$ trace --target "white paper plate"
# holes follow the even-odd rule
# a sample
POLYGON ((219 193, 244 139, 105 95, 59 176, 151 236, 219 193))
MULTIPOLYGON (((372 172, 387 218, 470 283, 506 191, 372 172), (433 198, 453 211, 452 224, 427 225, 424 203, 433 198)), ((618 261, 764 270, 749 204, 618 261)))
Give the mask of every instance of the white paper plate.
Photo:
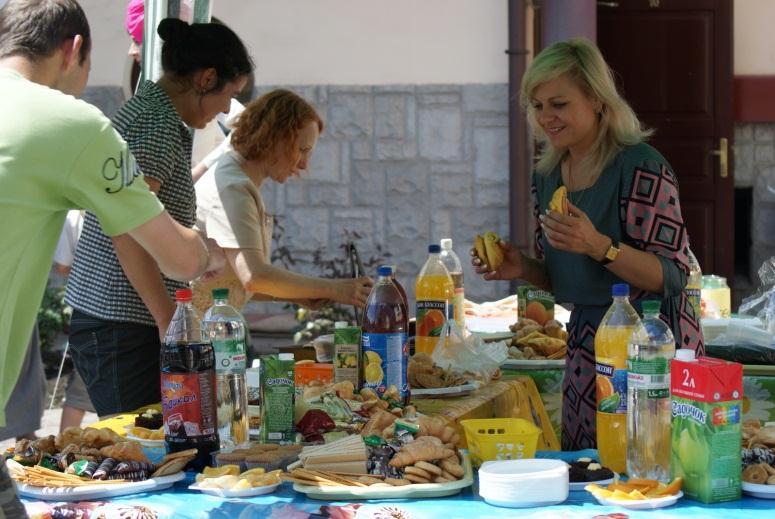
POLYGON ((216 488, 203 488, 201 488, 198 483, 188 486, 189 489, 199 491, 205 494, 212 495, 217 497, 232 498, 252 497, 272 493, 283 483, 278 483, 271 485, 262 486, 239 490, 232 490, 216 488))
POLYGON ((594 484, 601 485, 599 486, 604 486, 614 482, 616 478, 611 478, 607 479, 595 481, 577 482, 569 482, 569 491, 583 491, 587 485, 594 484))
POLYGON ((597 501, 602 505, 617 506, 633 510, 644 510, 661 508, 671 506, 677 502, 684 495, 682 491, 679 491, 676 495, 640 500, 624 500, 600 497, 594 496, 597 501))
POLYGON ((473 484, 473 474, 470 459, 465 451, 461 451, 465 473, 462 479, 453 482, 443 483, 414 484, 402 486, 357 487, 351 486, 332 486, 322 487, 306 485, 295 483, 292 488, 297 492, 306 494, 308 498, 330 501, 345 500, 376 499, 406 499, 442 497, 457 494, 463 489, 473 484))
POLYGON ((524 370, 535 369, 564 368, 565 364, 565 359, 552 360, 548 359, 530 360, 511 359, 511 358, 505 361, 501 366, 501 368, 508 368, 524 370))
POLYGON ((755 497, 765 499, 775 499, 775 485, 767 485, 750 483, 742 481, 742 491, 746 494, 755 497))
POLYGON ((411 390, 411 396, 419 398, 426 397, 464 396, 471 393, 480 387, 481 384, 477 381, 473 381, 462 385, 440 388, 429 389, 413 388, 411 390))
POLYGON ((75 501, 103 499, 170 488, 174 483, 184 479, 186 474, 181 471, 168 476, 162 476, 138 482, 121 483, 109 485, 87 485, 83 486, 58 488, 52 487, 38 487, 27 484, 15 483, 17 491, 21 496, 48 501, 75 501))
POLYGON ((492 342, 503 341, 514 337, 516 333, 508 331, 503 331, 501 332, 472 332, 473 335, 480 337, 483 341, 488 342, 492 342))

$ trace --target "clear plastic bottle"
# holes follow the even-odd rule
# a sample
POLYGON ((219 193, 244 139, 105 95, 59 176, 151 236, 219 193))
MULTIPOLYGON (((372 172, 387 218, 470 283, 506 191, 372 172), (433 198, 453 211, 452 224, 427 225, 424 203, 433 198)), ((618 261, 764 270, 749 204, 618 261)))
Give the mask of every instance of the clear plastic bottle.
POLYGON ((362 346, 363 386, 373 389, 379 396, 392 386, 396 387, 403 402, 409 403, 409 389, 407 376, 408 360, 408 344, 407 339, 408 317, 407 310, 398 289, 391 279, 392 269, 388 266, 381 266, 378 270, 378 278, 367 300, 362 326, 362 346))
POLYGON ((228 304, 229 289, 225 288, 212 289, 213 305, 205 313, 202 324, 205 333, 212 343, 215 356, 218 431, 221 451, 228 452, 244 445, 249 441, 249 424, 246 376, 246 343, 247 329, 243 316, 234 308, 228 304))
POLYGON ((428 247, 429 255, 417 278, 415 290, 416 306, 416 329, 415 352, 431 355, 439 340, 442 329, 448 317, 454 314, 454 285, 449 272, 439 257, 441 250, 440 245, 433 244, 428 247))
POLYGON ((767 322, 766 324, 768 333, 775 335, 775 288, 771 293, 770 293, 766 307, 766 311, 765 315, 767 322))
POLYGON ((190 466, 194 470, 200 471, 210 463, 210 453, 220 448, 217 433, 215 365, 215 357, 212 345, 203 331, 200 317, 192 304, 192 291, 188 288, 176 290, 177 307, 169 326, 160 353, 161 375, 161 400, 166 444, 168 452, 175 452, 192 448, 198 448, 197 456, 190 466))
POLYGON ((696 319, 699 321, 701 314, 701 300, 702 278, 702 272, 701 267, 696 257, 690 248, 688 253, 690 271, 685 289, 686 294, 694 310, 696 319))
POLYGON ((675 355, 675 342, 672 332, 665 322, 660 319, 661 302, 652 300, 643 302, 643 319, 633 332, 628 352, 627 403, 627 473, 630 478, 638 478, 659 480, 668 483, 670 479, 671 420, 670 387, 670 363, 675 355))
POLYGON ((601 463, 615 472, 622 473, 626 471, 627 440, 626 429, 627 394, 627 368, 628 346, 633 332, 640 322, 639 316, 629 302, 629 286, 625 284, 614 284, 612 288, 613 303, 604 316, 597 330, 594 343, 596 362, 597 442, 601 463))
POLYGON ((453 240, 449 238, 445 238, 440 241, 441 251, 440 258, 449 272, 454 285, 453 317, 458 327, 462 332, 465 328, 465 312, 464 303, 465 299, 464 288, 464 280, 462 264, 458 255, 453 251, 453 240))

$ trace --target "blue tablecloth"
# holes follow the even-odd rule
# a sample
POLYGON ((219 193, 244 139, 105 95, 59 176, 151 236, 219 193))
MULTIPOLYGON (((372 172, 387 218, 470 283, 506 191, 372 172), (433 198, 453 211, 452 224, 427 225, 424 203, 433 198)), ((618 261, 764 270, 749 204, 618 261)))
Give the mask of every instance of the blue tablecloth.
MULTIPOLYGON (((706 505, 684 498, 671 507, 650 511, 633 511, 622 508, 599 505, 587 491, 571 492, 568 499, 562 504, 548 507, 520 509, 501 508, 489 505, 478 496, 478 479, 472 488, 465 489, 458 495, 444 498, 421 500, 366 501, 368 508, 377 508, 381 505, 399 507, 418 519, 460 519, 517 517, 522 518, 561 518, 565 519, 588 518, 617 513, 633 518, 700 517, 732 519, 741 518, 775 517, 775 501, 757 499, 746 497, 739 501, 706 505)), ((326 502, 308 499, 304 495, 293 492, 291 483, 284 483, 274 494, 244 499, 226 499, 205 495, 187 488, 193 482, 194 474, 187 474, 187 478, 166 491, 115 498, 110 501, 139 504, 154 508, 162 518, 239 518, 306 519, 307 515, 318 511, 326 502)), ((579 453, 542 452, 538 457, 575 458, 589 453, 583 451, 579 453)))

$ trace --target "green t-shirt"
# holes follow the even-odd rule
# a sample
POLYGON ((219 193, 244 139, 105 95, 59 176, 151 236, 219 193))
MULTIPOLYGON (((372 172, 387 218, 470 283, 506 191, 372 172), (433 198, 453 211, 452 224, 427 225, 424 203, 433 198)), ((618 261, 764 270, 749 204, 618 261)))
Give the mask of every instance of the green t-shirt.
POLYGON ((0 68, 0 202, 0 358, 0 426, 5 425, 4 409, 18 376, 47 281, 53 255, 68 209, 87 209, 97 215, 106 233, 110 235, 122 234, 141 225, 161 213, 163 208, 140 175, 125 143, 114 130, 109 120, 95 107, 55 90, 29 81, 10 69, 0 68))

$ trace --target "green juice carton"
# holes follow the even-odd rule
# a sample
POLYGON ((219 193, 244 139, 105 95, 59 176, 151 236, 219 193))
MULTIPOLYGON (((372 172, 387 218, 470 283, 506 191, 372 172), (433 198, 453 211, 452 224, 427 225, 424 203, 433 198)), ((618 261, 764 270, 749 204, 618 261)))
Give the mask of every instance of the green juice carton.
POLYGON ((361 339, 361 327, 349 326, 347 322, 340 321, 335 323, 334 336, 334 382, 350 381, 356 389, 360 387, 360 365, 361 353, 360 349, 361 339))
POLYGON ((683 478, 683 490, 686 496, 704 503, 714 503, 741 499, 741 422, 743 393, 741 364, 705 357, 694 359, 694 351, 681 349, 671 363, 671 468, 672 476, 683 478))
POLYGON ((282 353, 278 355, 262 355, 260 365, 261 411, 261 427, 260 438, 262 443, 279 443, 292 442, 294 438, 294 396, 295 390, 294 375, 294 357, 292 353, 282 353))

